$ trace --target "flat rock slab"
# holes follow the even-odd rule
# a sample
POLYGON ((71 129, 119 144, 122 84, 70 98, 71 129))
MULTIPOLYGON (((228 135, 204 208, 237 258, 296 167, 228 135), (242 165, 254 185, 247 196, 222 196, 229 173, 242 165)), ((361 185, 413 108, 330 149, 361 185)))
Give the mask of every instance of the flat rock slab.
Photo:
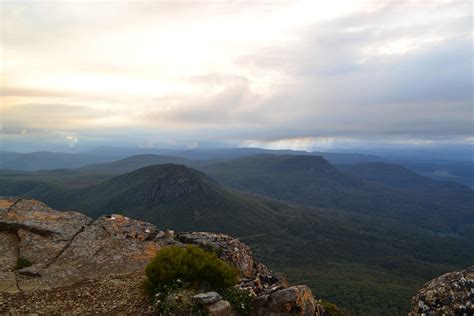
POLYGON ((0 287, 10 292, 17 289, 28 291, 66 286, 85 279, 103 276, 113 273, 130 273, 143 269, 160 248, 160 244, 154 240, 158 232, 155 226, 149 223, 135 220, 119 215, 103 216, 95 220, 78 212, 60 212, 52 209, 40 202, 33 200, 13 198, 0 199, 0 272, 0 287), (27 259, 32 265, 12 273, 18 258, 27 259))
POLYGON ((10 197, 5 197, 1 199, 0 200, 0 213, 3 212, 7 212, 16 202, 20 200, 20 198, 10 197))
POLYGON ((7 212, 0 212, 0 229, 3 231, 7 230, 11 232, 15 232, 20 228, 39 235, 48 236, 53 236, 59 239, 67 240, 73 237, 81 227, 90 223, 92 219, 86 215, 76 212, 59 212, 52 209, 39 201, 23 199, 18 199, 10 208, 7 212))
POLYGON ((159 248, 158 244, 152 241, 157 228, 148 223, 132 220, 119 215, 100 217, 82 230, 68 244, 57 258, 50 264, 35 271, 40 277, 31 278, 26 276, 19 279, 19 288, 24 289, 47 288, 69 285, 84 279, 97 277, 113 273, 130 273, 142 269, 153 257, 159 248))

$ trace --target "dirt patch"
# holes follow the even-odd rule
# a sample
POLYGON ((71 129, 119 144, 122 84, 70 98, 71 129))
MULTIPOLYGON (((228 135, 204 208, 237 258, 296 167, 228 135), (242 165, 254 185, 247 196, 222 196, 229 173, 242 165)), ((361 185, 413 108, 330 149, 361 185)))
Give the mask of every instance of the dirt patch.
POLYGON ((144 277, 143 271, 124 275, 108 275, 103 278, 84 280, 72 285, 53 289, 54 290, 41 290, 29 292, 23 292, 12 294, 4 293, 0 293, 0 314, 5 313, 33 313, 41 315, 58 315, 66 313, 80 315, 103 314, 115 315, 119 314, 134 315, 142 315, 153 314, 147 298, 140 290, 140 284, 144 277))

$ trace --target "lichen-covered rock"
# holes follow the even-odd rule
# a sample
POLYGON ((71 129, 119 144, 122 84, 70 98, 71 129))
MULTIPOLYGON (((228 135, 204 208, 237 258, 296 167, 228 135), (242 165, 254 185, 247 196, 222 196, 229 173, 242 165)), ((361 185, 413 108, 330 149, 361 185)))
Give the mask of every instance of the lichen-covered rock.
POLYGON ((412 298, 413 308, 411 315, 437 316, 446 315, 474 315, 474 265, 465 270, 457 272, 448 273, 441 276, 426 283, 422 289, 412 298))
POLYGON ((81 280, 106 274, 133 272, 143 268, 155 254, 159 247, 158 243, 151 241, 157 233, 156 227, 152 224, 134 220, 118 215, 104 216, 94 220, 80 213, 74 212, 58 212, 35 200, 9 198, 0 200, 3 207, 0 211, 0 237, 2 254, 0 258, 0 287, 12 291, 24 290, 47 289, 72 284, 81 280), (12 272, 19 257, 25 259, 33 265, 16 271, 16 277, 12 278, 12 272))
POLYGON ((59 212, 52 209, 39 201, 26 199, 17 199, 9 198, 4 202, 0 204, 4 205, 13 202, 7 210, 0 210, 0 230, 15 233, 20 229, 31 232, 38 235, 57 237, 58 241, 62 239, 67 240, 73 237, 81 227, 89 223, 93 220, 86 215, 76 212, 59 212))
MULTIPOLYGON (((25 259, 34 264, 38 264, 47 265, 58 256, 76 234, 87 225, 91 223, 92 219, 80 213, 74 212, 58 212, 35 200, 17 199, 12 203, 8 209, 0 212, 0 229, 4 234, 9 233, 18 240, 18 256, 25 259)), ((14 199, 6 199, 11 202, 14 199)))
POLYGON ((299 315, 303 316, 318 315, 324 315, 324 310, 321 305, 318 304, 314 298, 310 289, 307 286, 302 285, 298 286, 294 286, 277 290, 268 294, 262 295, 258 297, 253 301, 252 308, 252 315, 257 316, 299 315))
POLYGON ((191 233, 183 233, 178 235, 177 239, 186 244, 194 244, 212 251, 216 251, 221 259, 234 264, 240 271, 243 276, 248 277, 254 275, 254 263, 252 254, 250 248, 236 239, 224 234, 209 233, 203 232, 193 232, 191 233))

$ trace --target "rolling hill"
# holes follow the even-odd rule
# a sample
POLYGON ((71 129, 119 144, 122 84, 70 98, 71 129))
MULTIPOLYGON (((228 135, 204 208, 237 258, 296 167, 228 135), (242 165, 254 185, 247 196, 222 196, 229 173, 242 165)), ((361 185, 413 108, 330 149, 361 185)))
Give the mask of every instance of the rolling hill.
POLYGON ((189 166, 194 165, 198 163, 197 161, 193 161, 185 158, 173 156, 168 156, 149 154, 145 154, 141 155, 136 155, 132 156, 116 161, 105 163, 87 165, 77 169, 79 172, 90 173, 101 173, 108 174, 117 175, 129 172, 148 166, 171 163, 178 164, 184 164, 189 166))

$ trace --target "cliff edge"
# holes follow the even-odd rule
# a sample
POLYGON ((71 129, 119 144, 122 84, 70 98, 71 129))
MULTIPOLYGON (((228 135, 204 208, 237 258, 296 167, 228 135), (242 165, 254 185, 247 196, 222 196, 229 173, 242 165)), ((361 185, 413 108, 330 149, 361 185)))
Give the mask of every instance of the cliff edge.
POLYGON ((315 299, 307 285, 289 286, 284 276, 273 272, 263 264, 254 260, 250 248, 236 239, 224 234, 198 232, 175 234, 170 231, 161 231, 152 224, 113 214, 93 219, 76 211, 59 212, 38 201, 4 196, 0 201, 0 313, 73 314, 116 313, 136 315, 153 314, 153 309, 139 287, 144 277, 143 269, 159 250, 170 245, 193 244, 218 253, 220 258, 236 266, 240 273, 240 281, 237 286, 253 292, 255 296, 252 302, 252 315, 324 315, 324 309, 315 299))

